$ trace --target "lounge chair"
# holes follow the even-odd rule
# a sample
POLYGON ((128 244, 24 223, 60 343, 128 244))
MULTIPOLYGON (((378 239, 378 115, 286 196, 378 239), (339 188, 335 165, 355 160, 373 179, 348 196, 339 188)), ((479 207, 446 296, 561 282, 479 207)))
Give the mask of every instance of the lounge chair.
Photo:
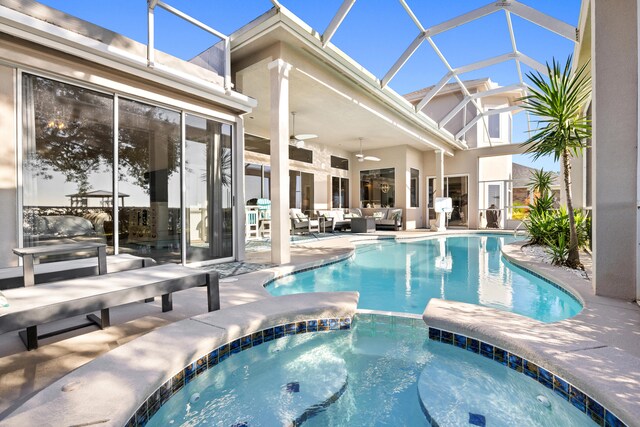
POLYGON ((499 222, 500 218, 500 211, 497 209, 495 209, 490 208, 486 210, 487 226, 487 228, 493 228, 495 229, 500 228, 499 222))
POLYGON ((289 214, 291 223, 291 234, 301 233, 305 233, 320 232, 320 225, 318 219, 311 219, 306 215, 302 213, 301 209, 293 208, 289 210, 289 214))

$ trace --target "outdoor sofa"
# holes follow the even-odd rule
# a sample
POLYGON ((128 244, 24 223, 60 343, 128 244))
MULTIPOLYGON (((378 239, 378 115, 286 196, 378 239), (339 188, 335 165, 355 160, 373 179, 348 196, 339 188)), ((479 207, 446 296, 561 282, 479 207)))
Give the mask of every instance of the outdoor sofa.
POLYGON ((398 230, 402 229, 403 219, 403 210, 399 208, 351 208, 347 209, 316 210, 318 217, 333 218, 333 225, 335 230, 344 230, 351 227, 351 218, 373 217, 376 225, 376 229, 387 229, 398 230))

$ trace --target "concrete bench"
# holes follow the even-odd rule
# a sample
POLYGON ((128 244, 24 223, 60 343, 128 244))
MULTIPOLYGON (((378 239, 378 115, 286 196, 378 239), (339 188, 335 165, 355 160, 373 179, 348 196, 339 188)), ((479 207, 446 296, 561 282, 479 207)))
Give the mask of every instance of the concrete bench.
POLYGON ((34 286, 7 290, 3 292, 9 302, 9 307, 0 307, 0 334, 27 328, 26 331, 20 331, 20 335, 28 350, 37 348, 39 339, 87 326, 95 323, 101 328, 109 327, 109 308, 157 296, 162 294, 162 312, 172 310, 172 292, 207 284, 208 311, 220 309, 218 274, 214 272, 206 272, 174 264, 166 264, 133 270, 111 273, 105 275, 71 279, 34 286), (101 317, 91 314, 86 316, 92 323, 80 325, 40 336, 37 333, 37 325, 93 312, 101 309, 101 317))
MULTIPOLYGON (((38 284, 81 277, 87 276, 98 275, 98 264, 95 257, 91 258, 84 258, 65 261, 52 262, 34 265, 35 283, 38 284)), ((107 256, 107 273, 116 272, 151 266, 157 263, 151 258, 145 258, 127 254, 115 255, 107 256)), ((0 269, 0 290, 23 287, 23 267, 10 267, 0 269)))

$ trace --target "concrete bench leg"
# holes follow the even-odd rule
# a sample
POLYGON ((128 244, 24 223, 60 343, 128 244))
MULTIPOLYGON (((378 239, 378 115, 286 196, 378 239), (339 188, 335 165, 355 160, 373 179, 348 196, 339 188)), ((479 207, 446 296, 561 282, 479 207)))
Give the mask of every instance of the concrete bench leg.
POLYGON ((100 329, 104 329, 110 326, 110 313, 108 308, 101 310, 101 314, 100 317, 93 314, 90 314, 86 316, 89 321, 97 325, 100 329))
POLYGON ((37 326, 26 327, 28 329, 19 332, 19 336, 23 342, 28 351, 33 350, 38 348, 38 341, 37 326))
POLYGON ((173 307, 172 302, 172 294, 170 293, 168 294, 162 295, 162 312, 166 312, 171 311, 173 307))
POLYGON ((207 275, 207 288, 208 310, 209 312, 221 309, 220 308, 220 304, 219 281, 219 274, 216 272, 209 272, 207 275))
POLYGON ((90 314, 85 317, 91 322, 76 325, 65 328, 40 335, 38 335, 37 326, 26 327, 27 330, 19 331, 19 336, 29 351, 38 348, 38 340, 47 338, 96 324, 100 329, 104 329, 110 326, 110 313, 108 308, 101 310, 100 318, 94 314, 90 314))

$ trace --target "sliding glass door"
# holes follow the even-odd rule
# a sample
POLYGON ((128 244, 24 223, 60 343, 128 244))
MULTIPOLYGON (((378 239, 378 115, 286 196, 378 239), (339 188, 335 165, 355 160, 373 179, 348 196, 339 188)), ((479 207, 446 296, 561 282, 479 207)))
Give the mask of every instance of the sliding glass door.
POLYGON ((436 197, 451 197, 453 210, 446 220, 446 226, 459 227, 468 227, 468 176, 444 176, 444 196, 436 195, 435 184, 435 178, 431 177, 427 179, 427 197, 428 217, 430 221, 436 219, 433 203, 436 197))
POLYGON ((180 239, 181 232, 180 213, 180 113, 160 107, 121 98, 118 103, 119 113, 118 147, 119 161, 119 191, 128 195, 126 205, 119 208, 119 224, 120 252, 154 257, 158 262, 181 262, 180 239))
POLYGON ((289 182, 290 208, 300 208, 304 214, 310 215, 314 213, 314 174, 290 170, 289 173, 289 182))
MULTIPOLYGON (((22 73, 22 190, 22 233, 24 246, 92 241, 107 243, 109 253, 117 252, 151 257, 160 262, 193 262, 230 258, 234 256, 233 233, 234 188, 232 184, 232 125, 167 108, 29 74, 22 73), (114 166, 117 162, 118 194, 114 194, 114 166), (186 217, 182 217, 183 199, 186 217), (182 183, 187 190, 182 194, 182 183), (181 149, 184 140, 185 153, 181 149)), ((300 193, 302 203, 313 199, 306 188, 314 182, 305 179, 300 193)))
POLYGON ((187 262, 194 262, 233 257, 233 206, 231 126, 196 116, 186 115, 185 175, 186 194, 187 262))
POLYGON ((23 189, 23 246, 33 246, 80 242, 93 242, 108 243, 108 252, 113 253, 113 140, 113 97, 92 90, 24 73, 22 77, 23 167, 22 171, 23 189))

